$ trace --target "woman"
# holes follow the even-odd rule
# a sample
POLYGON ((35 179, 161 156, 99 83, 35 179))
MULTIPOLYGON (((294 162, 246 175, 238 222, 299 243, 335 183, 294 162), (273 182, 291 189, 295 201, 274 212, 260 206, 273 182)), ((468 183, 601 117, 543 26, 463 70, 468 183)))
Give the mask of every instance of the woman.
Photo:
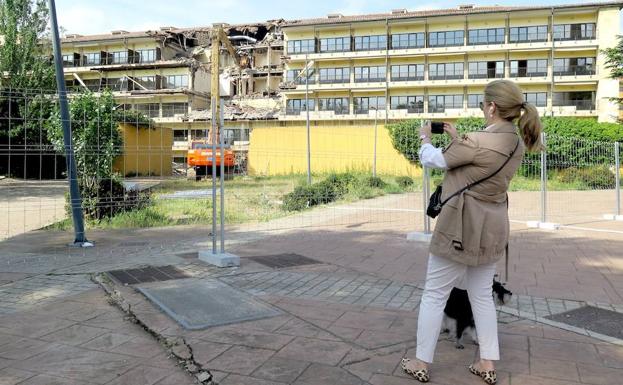
POLYGON ((483 131, 473 132, 458 138, 456 129, 449 123, 444 123, 444 130, 453 140, 444 150, 430 145, 431 131, 430 123, 422 127, 420 137, 423 143, 420 150, 420 159, 424 166, 447 170, 442 185, 442 201, 469 184, 494 174, 493 176, 449 200, 443 207, 439 215, 431 241, 425 288, 420 306, 418 323, 416 359, 403 358, 401 365, 403 369, 421 382, 429 382, 428 365, 432 362, 437 341, 440 331, 444 308, 452 288, 462 282, 467 290, 473 312, 480 350, 480 360, 468 367, 471 373, 480 376, 487 384, 495 384, 497 380, 493 361, 499 360, 499 353, 496 312, 492 296, 492 285, 496 262, 503 256, 508 242, 509 228, 507 205, 507 192, 510 181, 521 163, 525 150, 535 151, 541 149, 540 136, 541 126, 537 109, 524 101, 523 92, 515 83, 507 80, 496 80, 487 85, 484 92, 484 101, 480 105, 486 121, 486 127, 483 131), (514 122, 516 118, 519 127, 520 139, 514 122))

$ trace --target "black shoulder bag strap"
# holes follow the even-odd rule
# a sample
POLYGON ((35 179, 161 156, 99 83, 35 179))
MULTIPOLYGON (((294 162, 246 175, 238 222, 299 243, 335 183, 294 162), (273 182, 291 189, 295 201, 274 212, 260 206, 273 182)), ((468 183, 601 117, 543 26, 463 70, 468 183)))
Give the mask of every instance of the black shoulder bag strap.
POLYGON ((521 138, 517 138, 517 142, 514 149, 510 155, 502 165, 493 173, 486 177, 474 182, 459 190, 441 202, 441 206, 445 205, 449 200, 458 195, 478 184, 479 184, 491 178, 501 171, 507 164, 511 160, 519 145, 520 139, 521 138))

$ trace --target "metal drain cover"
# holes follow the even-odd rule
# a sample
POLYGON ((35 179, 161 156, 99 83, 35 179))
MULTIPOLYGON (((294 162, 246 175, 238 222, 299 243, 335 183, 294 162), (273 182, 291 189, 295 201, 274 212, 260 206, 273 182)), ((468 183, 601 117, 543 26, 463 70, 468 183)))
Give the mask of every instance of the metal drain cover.
POLYGON ((585 306, 580 308, 566 312, 544 317, 552 320, 563 323, 582 328, 615 338, 623 339, 623 314, 616 312, 591 306, 585 306))
POLYGON ((252 257, 246 258, 250 260, 271 268, 283 268, 316 264, 321 264, 322 262, 300 255, 292 253, 285 254, 252 257))
POLYGON ((193 330, 271 317, 281 315, 280 311, 255 299, 249 295, 215 279, 186 279, 173 281, 144 284, 136 288, 186 329, 193 330))
POLYGON ((126 284, 130 285, 142 283, 172 280, 186 278, 190 277, 188 275, 171 265, 167 265, 167 266, 153 267, 152 266, 144 268, 130 269, 110 271, 107 274, 122 284, 126 284))

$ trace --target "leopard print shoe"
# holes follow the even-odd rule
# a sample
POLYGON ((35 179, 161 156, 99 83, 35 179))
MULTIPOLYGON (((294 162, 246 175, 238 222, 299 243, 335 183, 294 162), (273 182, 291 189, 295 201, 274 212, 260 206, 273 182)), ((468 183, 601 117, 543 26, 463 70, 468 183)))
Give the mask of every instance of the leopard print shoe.
POLYGON ((405 372, 413 377, 418 381, 424 383, 430 382, 429 381, 428 369, 413 370, 407 367, 407 365, 410 361, 411 360, 407 358, 403 358, 401 362, 401 367, 405 372))
POLYGON ((473 374, 478 376, 482 378, 484 382, 490 385, 492 385, 496 384, 497 380, 497 376, 495 370, 489 371, 480 371, 475 368, 473 364, 469 366, 469 371, 473 374))

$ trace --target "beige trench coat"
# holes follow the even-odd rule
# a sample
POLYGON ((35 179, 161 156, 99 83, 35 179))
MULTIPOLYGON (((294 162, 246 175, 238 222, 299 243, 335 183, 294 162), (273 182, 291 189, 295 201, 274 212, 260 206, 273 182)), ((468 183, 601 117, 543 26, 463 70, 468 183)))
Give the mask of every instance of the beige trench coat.
POLYGON ((519 140, 519 144, 513 156, 502 170, 490 179, 475 186, 447 202, 438 217, 431 241, 430 252, 435 255, 448 258, 454 261, 473 266, 495 262, 503 256, 509 235, 509 223, 507 205, 507 192, 510 181, 521 164, 525 151, 525 146, 517 134, 515 125, 511 122, 504 122, 489 127, 485 130, 471 133, 455 139, 442 151, 448 168, 442 184, 442 200, 469 184, 494 173, 509 157, 519 140))

